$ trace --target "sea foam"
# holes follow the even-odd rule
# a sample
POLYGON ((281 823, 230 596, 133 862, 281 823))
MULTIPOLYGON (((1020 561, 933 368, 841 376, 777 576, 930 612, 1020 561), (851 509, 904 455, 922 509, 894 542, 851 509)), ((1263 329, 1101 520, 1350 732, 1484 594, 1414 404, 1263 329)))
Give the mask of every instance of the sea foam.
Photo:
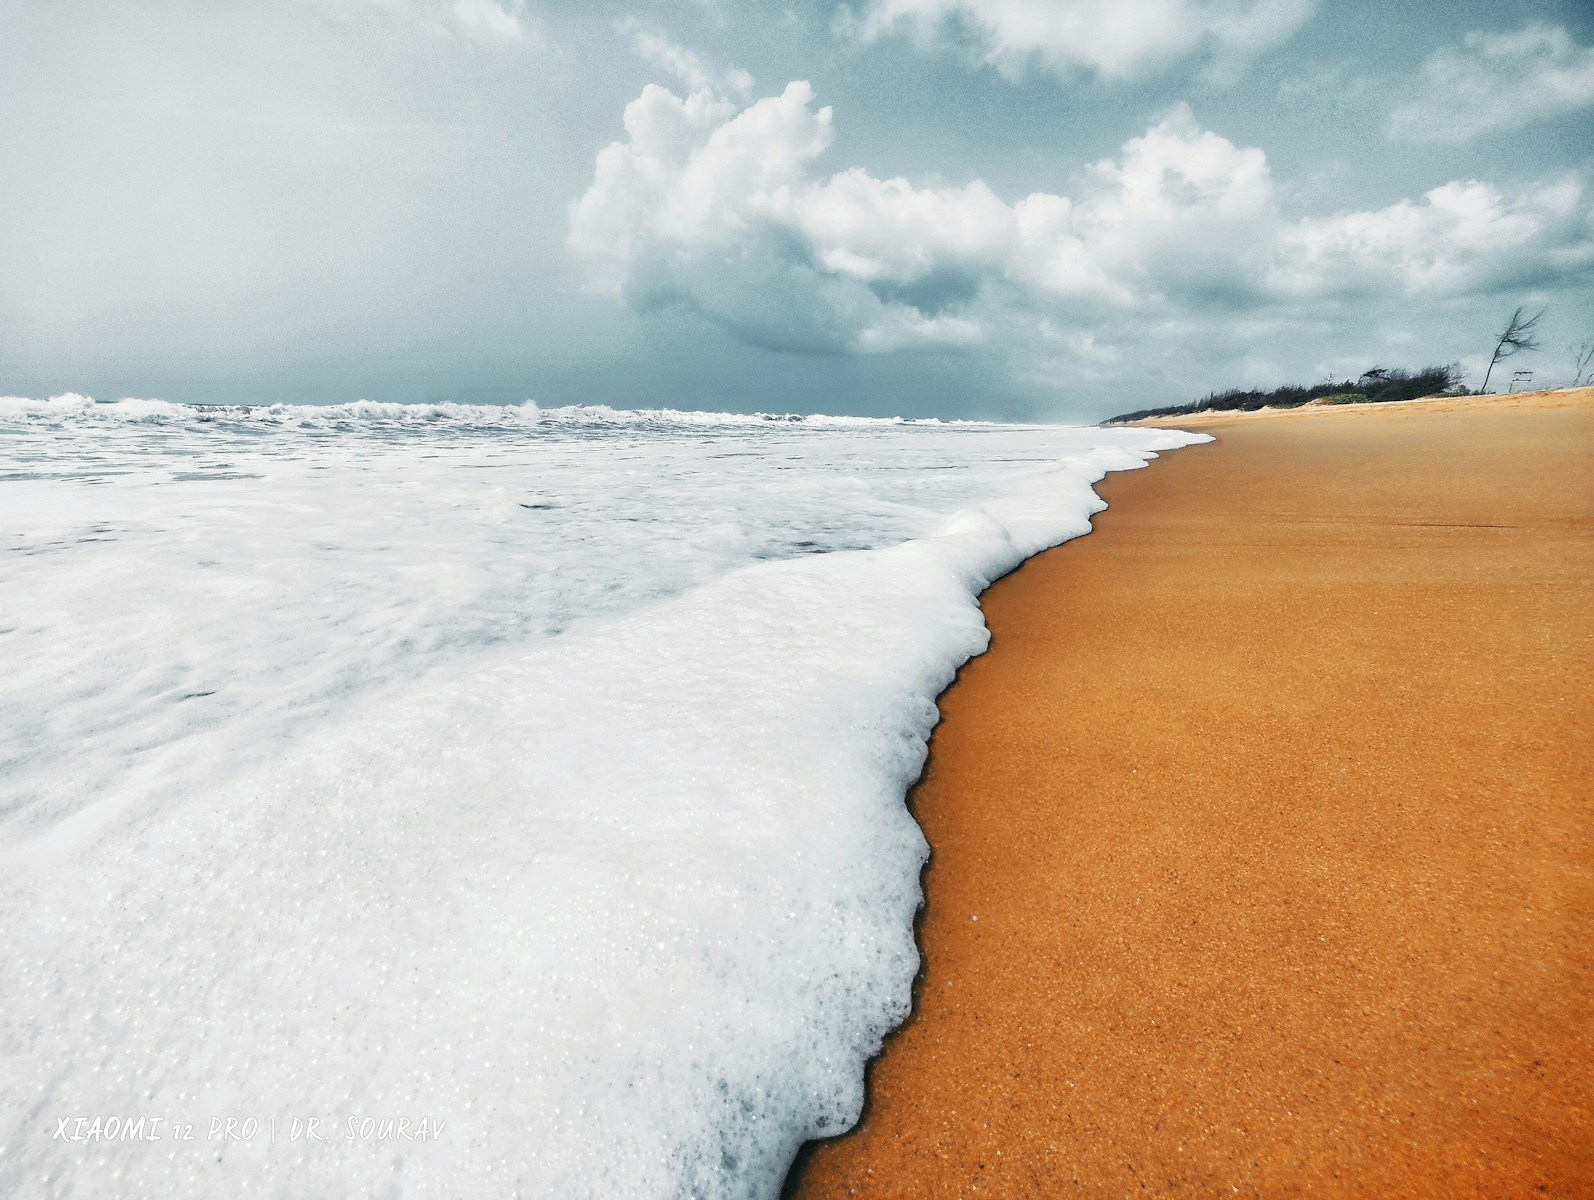
POLYGON ((82 1195, 772 1196, 802 1141, 848 1128, 861 1109, 863 1064, 909 1007, 923 839, 902 801, 921 768, 938 694, 987 639, 976 595, 1032 553, 1087 531, 1098 478, 1199 438, 1173 432, 434 405, 198 409, 152 401, 104 405, 74 398, 0 402, 6 677, 0 681, 0 1054, 0 1192, 82 1195), (159 1138, 134 1141, 56 1137, 60 1118, 161 1118, 159 1138))

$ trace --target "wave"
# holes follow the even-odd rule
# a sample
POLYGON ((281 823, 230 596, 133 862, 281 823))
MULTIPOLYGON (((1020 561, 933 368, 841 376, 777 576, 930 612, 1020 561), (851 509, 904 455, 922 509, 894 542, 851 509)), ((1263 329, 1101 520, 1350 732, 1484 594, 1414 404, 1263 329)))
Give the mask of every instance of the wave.
POLYGON ((361 427, 387 429, 452 427, 460 430, 552 427, 568 431, 576 428, 761 427, 773 425, 836 429, 976 425, 983 423, 932 418, 877 417, 791 413, 739 413, 662 408, 620 409, 601 404, 544 407, 529 399, 517 405, 488 405, 447 402, 403 403, 363 400, 326 404, 286 404, 251 405, 178 403, 152 398, 125 398, 104 402, 75 392, 47 398, 0 397, 0 420, 30 423, 72 423, 91 422, 196 425, 215 424, 270 426, 287 429, 347 431, 361 427))
POLYGON ((0 1191, 95 1195, 113 1174, 127 1195, 395 1194, 774 1197, 800 1144, 850 1127, 864 1105, 864 1065, 910 1008, 924 840, 903 799, 923 765, 939 692, 988 640, 976 596, 1031 553, 1088 530, 1096 479, 1202 438, 1160 429, 909 428, 855 419, 797 437, 763 437, 758 430, 811 423, 726 414, 370 405, 237 408, 225 427, 201 426, 192 406, 58 397, 0 441, 0 503, 25 516, 7 545, 6 669, 0 682, 0 962, 0 1039, 28 1087, 0 1089, 0 1191), (54 1142, 39 1122, 76 1114, 148 1115, 195 1126, 196 1142, 54 1142), (364 1119, 442 1122, 435 1142, 269 1141, 310 1117, 339 1132, 364 1119), (478 429, 438 454, 433 437, 300 436, 292 420, 328 429, 478 429), (255 1137, 222 1142, 205 1135, 226 1119, 258 1121, 255 1137), (558 435, 507 439, 479 421, 524 421, 558 435), (623 426, 640 433, 597 448, 583 430, 623 426))

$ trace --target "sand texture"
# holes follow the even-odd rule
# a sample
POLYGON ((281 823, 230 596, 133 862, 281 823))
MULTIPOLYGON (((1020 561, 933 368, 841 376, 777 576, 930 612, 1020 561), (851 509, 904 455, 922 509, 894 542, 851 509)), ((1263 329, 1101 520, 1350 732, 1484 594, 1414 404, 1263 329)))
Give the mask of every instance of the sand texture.
POLYGON ((933 848, 920 940, 926 959, 915 1016, 876 1062, 864 1124, 809 1157, 791 1189, 801 1196, 1218 1196, 1521 1197, 1594 1195, 1594 688, 1594 390, 1585 392, 1206 418, 1172 423, 1214 431, 1219 442, 1170 454, 1147 471, 1108 478, 1096 533, 1036 558, 984 597, 994 645, 945 695, 928 771, 912 802, 933 848))

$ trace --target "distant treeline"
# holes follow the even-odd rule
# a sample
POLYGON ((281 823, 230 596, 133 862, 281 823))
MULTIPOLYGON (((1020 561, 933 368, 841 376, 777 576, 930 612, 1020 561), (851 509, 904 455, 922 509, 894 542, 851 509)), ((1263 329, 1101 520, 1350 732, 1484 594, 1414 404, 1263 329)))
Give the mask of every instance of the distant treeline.
POLYGON ((1178 416, 1207 411, 1253 411, 1266 407, 1292 409, 1316 400, 1326 404, 1395 402, 1455 390, 1465 374, 1458 364, 1428 367, 1413 374, 1401 369, 1375 367, 1365 372, 1355 382, 1331 380, 1308 387, 1288 385, 1269 391, 1233 389, 1214 393, 1189 403, 1142 410, 1110 418, 1113 423, 1162 416, 1178 416))

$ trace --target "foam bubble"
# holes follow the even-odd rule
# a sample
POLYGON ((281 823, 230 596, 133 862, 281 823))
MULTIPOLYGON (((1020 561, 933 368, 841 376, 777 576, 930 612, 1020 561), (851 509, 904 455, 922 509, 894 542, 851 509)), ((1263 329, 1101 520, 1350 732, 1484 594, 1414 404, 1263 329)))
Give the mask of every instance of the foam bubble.
POLYGON ((922 765, 938 692, 987 639, 975 596, 1031 552, 1087 530, 1096 479, 1196 438, 1165 431, 595 417, 372 410, 209 419, 60 398, 48 413, 13 412, 0 455, 0 488, 17 533, 4 546, 10 592, 0 699, 0 891, 11 917, 0 929, 0 1040, 14 1085, 0 1093, 0 1191, 66 1194, 426 1194, 572 1196, 772 1196, 800 1142, 850 1126, 862 1102, 862 1065, 909 1008, 923 839, 902 801, 922 765), (155 1142, 57 1142, 56 1117, 160 1115, 168 1136, 155 1142), (365 1118, 443 1122, 436 1139, 361 1138, 365 1118), (259 1121, 254 1138, 207 1136, 226 1117, 259 1121), (331 1141, 288 1136, 313 1116, 331 1141))

